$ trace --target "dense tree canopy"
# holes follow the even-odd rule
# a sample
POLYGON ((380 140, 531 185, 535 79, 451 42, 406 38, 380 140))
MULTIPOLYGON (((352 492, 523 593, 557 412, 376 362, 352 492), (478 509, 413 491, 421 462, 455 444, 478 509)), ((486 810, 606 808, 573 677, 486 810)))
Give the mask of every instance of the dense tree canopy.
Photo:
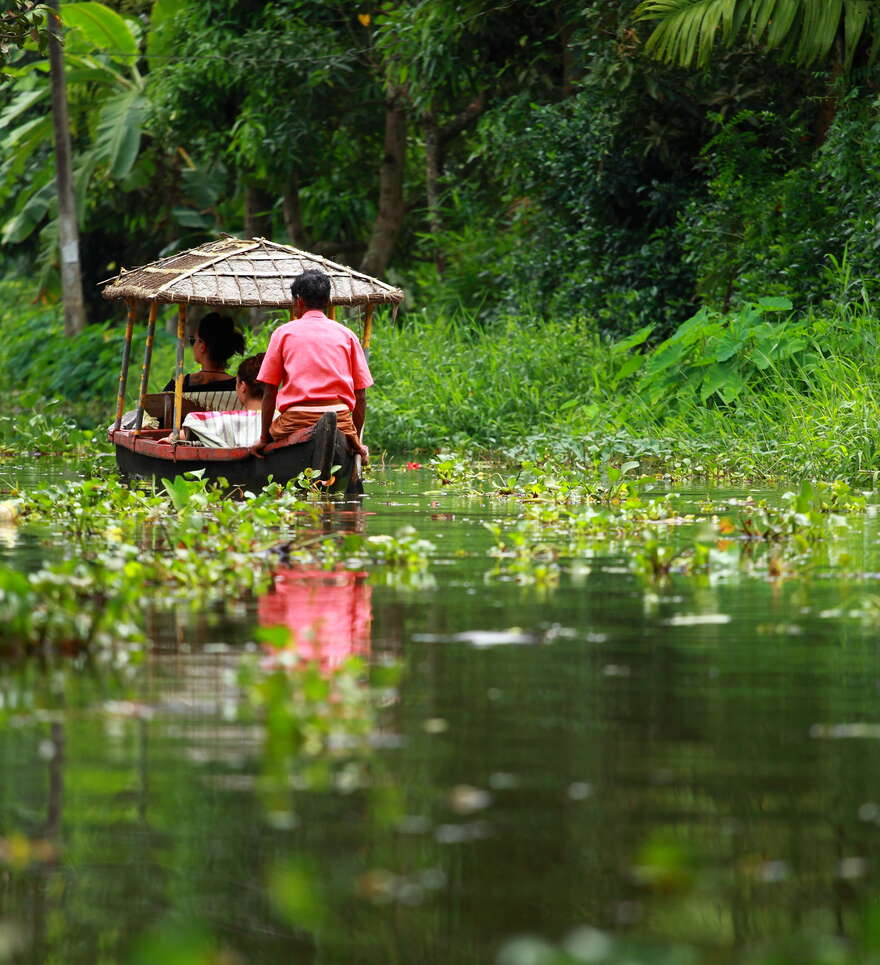
MULTIPOLYGON (((409 306, 494 315, 515 307, 546 314, 574 312, 592 317, 604 331, 628 331, 649 321, 671 327, 703 299, 720 307, 785 287, 805 305, 837 291, 832 265, 847 262, 871 288, 875 248, 869 214, 876 206, 872 45, 877 35, 873 11, 856 0, 834 0, 819 16, 809 0, 778 0, 780 16, 768 20, 766 0, 501 0, 406 0, 358 5, 341 0, 115 0, 61 4, 84 264, 95 317, 109 310, 95 298, 94 282, 116 270, 205 240, 223 231, 273 236, 390 277, 410 292, 409 306), (703 65, 697 72, 664 64, 656 57, 703 65)), ((50 295, 56 288, 55 209, 46 61, 29 30, 19 31, 7 54, 0 92, 0 217, 6 270, 27 272, 50 295)))

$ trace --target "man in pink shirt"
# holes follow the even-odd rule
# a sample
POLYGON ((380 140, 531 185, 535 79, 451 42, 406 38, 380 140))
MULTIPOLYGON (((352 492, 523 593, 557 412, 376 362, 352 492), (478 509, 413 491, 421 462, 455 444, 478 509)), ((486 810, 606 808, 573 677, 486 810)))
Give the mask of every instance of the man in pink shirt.
POLYGON ((360 439, 366 412, 366 390, 373 382, 362 347, 356 335, 347 327, 328 318, 325 311, 330 303, 330 279, 320 270, 307 270, 295 278, 291 286, 295 319, 274 330, 257 378, 264 384, 261 438, 251 451, 259 457, 266 446, 318 421, 324 412, 332 409, 337 412, 337 426, 348 438, 353 448, 366 458, 367 452, 360 439), (276 405, 281 415, 273 421, 276 405))

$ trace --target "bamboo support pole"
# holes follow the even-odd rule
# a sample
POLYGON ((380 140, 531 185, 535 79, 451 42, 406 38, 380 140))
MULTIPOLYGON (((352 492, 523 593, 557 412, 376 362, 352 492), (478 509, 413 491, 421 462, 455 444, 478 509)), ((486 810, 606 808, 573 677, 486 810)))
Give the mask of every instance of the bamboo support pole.
POLYGON ((128 312, 122 360, 118 386, 116 418, 113 430, 120 430, 124 408, 134 326, 137 310, 137 303, 131 299, 128 303, 128 312))
POLYGON ((158 305, 155 301, 150 304, 148 320, 148 326, 141 377, 139 402, 135 418, 134 434, 140 434, 142 427, 145 399, 147 392, 157 316, 158 305))
POLYGON ((373 305, 367 305, 364 309, 364 319, 362 343, 365 352, 369 352, 372 335, 373 325, 373 305))
POLYGON ((172 444, 179 441, 183 412, 184 351, 186 326, 186 307, 183 303, 178 308, 177 331, 177 352, 174 397, 174 416, 173 421, 172 444))
POLYGON ((331 320, 335 320, 336 314, 336 306, 332 304, 328 306, 327 317, 331 319, 331 320))

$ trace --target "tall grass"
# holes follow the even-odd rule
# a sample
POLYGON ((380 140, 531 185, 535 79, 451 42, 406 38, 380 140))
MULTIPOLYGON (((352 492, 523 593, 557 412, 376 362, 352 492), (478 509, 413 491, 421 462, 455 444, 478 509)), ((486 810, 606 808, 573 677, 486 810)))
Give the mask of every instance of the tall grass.
MULTIPOLYGON (((598 460, 640 458, 645 466, 769 477, 824 477, 871 481, 880 465, 880 323, 868 305, 803 316, 776 315, 769 329, 762 320, 761 353, 750 343, 730 359, 717 363, 717 340, 727 338, 743 318, 713 316, 704 336, 695 337, 658 392, 651 372, 663 347, 630 346, 628 352, 601 339, 588 321, 570 317, 546 323, 515 316, 485 325, 465 315, 448 318, 412 313, 402 324, 377 324, 370 361, 376 383, 369 393, 366 440, 373 449, 393 452, 472 448, 497 455, 532 456, 547 452, 598 460), (729 402, 699 389, 700 380, 713 366, 734 364, 741 386, 729 402)), ((27 390, 33 399, 63 398, 73 413, 89 402, 88 418, 101 423, 112 413, 122 339, 120 327, 94 326, 73 340, 64 338, 58 306, 27 305, 23 285, 0 283, 0 377, 9 388, 27 390)), ((174 339, 159 331, 150 389, 159 389, 174 371, 174 339)), ((129 400, 135 399, 144 326, 140 328, 129 386, 129 400)), ((263 348, 271 326, 249 335, 248 352, 263 348)))
POLYGON ((704 403, 695 393, 659 404, 648 410, 641 402, 638 383, 630 385, 632 393, 623 423, 631 430, 663 440, 685 455, 724 471, 764 478, 846 478, 864 482, 872 481, 880 465, 880 367, 873 346, 880 337, 880 323, 872 316, 863 316, 853 327, 842 329, 823 317, 811 319, 812 339, 805 352, 807 361, 795 358, 775 368, 757 385, 750 385, 732 405, 704 403))
POLYGON ((584 322, 571 319, 536 325, 525 319, 508 319, 484 328, 467 318, 441 319, 424 316, 399 327, 389 326, 376 331, 370 362, 377 387, 369 392, 368 432, 371 444, 391 449, 437 448, 468 445, 491 447, 504 445, 568 418, 572 410, 590 403, 604 404, 608 397, 604 387, 610 361, 608 350, 584 322))

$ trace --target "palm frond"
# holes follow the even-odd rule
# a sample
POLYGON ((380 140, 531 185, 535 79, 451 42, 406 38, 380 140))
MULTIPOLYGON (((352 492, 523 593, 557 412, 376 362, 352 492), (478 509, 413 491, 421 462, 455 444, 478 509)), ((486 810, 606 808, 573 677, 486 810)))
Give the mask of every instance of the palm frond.
POLYGON ((869 29, 872 11, 870 0, 846 0, 844 7, 844 25, 845 65, 847 69, 851 66, 854 54, 865 33, 869 29))
POLYGON ((841 21, 843 7, 842 0, 801 0, 801 18, 800 29, 796 37, 792 36, 790 44, 790 55, 798 64, 805 65, 813 64, 825 58, 835 41, 841 21))
POLYGON ((644 0, 635 11, 635 19, 654 21, 656 25, 646 45, 646 51, 652 56, 664 61, 688 66, 705 64, 708 60, 719 33, 728 43, 732 37, 737 20, 737 7, 743 0, 644 0))
POLYGON ((871 50, 872 59, 878 52, 877 32, 880 27, 880 20, 874 0, 642 0, 634 13, 637 20, 654 22, 654 28, 646 44, 646 52, 657 59, 685 66, 702 66, 708 62, 716 43, 728 47, 745 34, 769 50, 779 50, 788 58, 803 66, 815 64, 827 58, 841 29, 843 33, 845 70, 850 67, 856 50, 867 35, 874 41, 871 50))

